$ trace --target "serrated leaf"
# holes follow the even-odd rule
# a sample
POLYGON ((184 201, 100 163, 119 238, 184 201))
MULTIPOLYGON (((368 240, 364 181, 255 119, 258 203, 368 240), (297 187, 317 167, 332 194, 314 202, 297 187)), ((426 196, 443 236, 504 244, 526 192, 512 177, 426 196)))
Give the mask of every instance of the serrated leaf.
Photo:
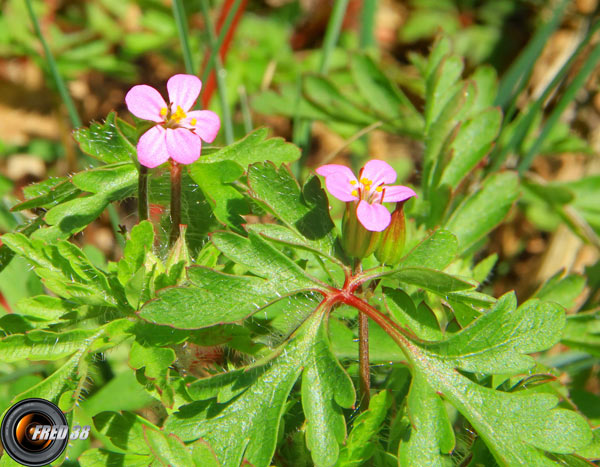
POLYGON ((301 192, 299 185, 286 167, 278 168, 270 163, 252 165, 248 171, 248 183, 250 187, 252 196, 263 204, 272 213, 288 227, 301 235, 310 247, 323 253, 328 256, 333 255, 334 245, 334 225, 329 215, 329 206, 326 194, 321 187, 317 177, 309 177, 301 192))
POLYGON ((519 183, 517 175, 511 172, 505 172, 492 175, 484 181, 481 189, 464 200, 454 212, 444 227, 455 234, 458 239, 461 251, 465 251, 498 225, 504 219, 519 193, 519 183))
MULTIPOLYGON (((266 306, 287 296, 310 289, 319 288, 315 282, 309 287, 307 281, 303 286, 295 288, 285 285, 285 291, 280 289, 271 281, 252 276, 238 276, 226 274, 203 267, 192 267, 187 269, 190 286, 170 288, 159 293, 159 299, 147 303, 138 313, 140 317, 156 324, 164 324, 183 329, 197 329, 221 323, 232 323, 252 315, 266 306)), ((268 248, 265 252, 269 254, 268 248)))
POLYGON ((232 161, 238 164, 244 169, 251 164, 268 160, 278 165, 284 163, 296 161, 300 156, 300 151, 298 147, 292 144, 287 142, 282 138, 267 138, 268 134, 268 128, 259 128, 241 140, 207 156, 203 156, 199 161, 200 164, 227 161, 232 161))
POLYGON ((452 275, 444 273, 440 271, 432 269, 417 267, 408 267, 384 273, 385 275, 397 280, 419 287, 437 294, 445 295, 450 292, 470 289, 474 288, 474 285, 464 280, 452 275))
POLYGON ((124 136, 122 128, 129 125, 124 122, 117 120, 116 113, 112 112, 108 114, 104 123, 92 123, 89 128, 80 128, 74 132, 74 137, 81 147, 82 151, 108 164, 120 162, 130 162, 137 159, 137 154, 135 146, 124 136))
POLYGON ((304 371, 302 375, 302 386, 301 390, 302 406, 307 420, 307 424, 305 433, 307 446, 310 451, 315 465, 320 466, 334 466, 338 458, 339 445, 343 443, 346 436, 345 420, 341 410, 342 407, 349 408, 354 402, 356 398, 352 382, 331 351, 330 344, 327 338, 325 327, 321 326, 306 358, 304 371))
POLYGON ((42 330, 33 330, 25 334, 13 334, 0 339, 0 360, 7 362, 13 362, 26 359, 31 361, 50 360, 56 360, 70 355, 83 349, 97 351, 116 345, 128 336, 128 332, 132 325, 127 319, 112 321, 102 327, 88 330, 79 329, 61 332, 57 332, 42 330))
POLYGON ((249 232, 249 238, 227 232, 215 232, 211 237, 213 243, 223 254, 236 263, 246 266, 250 272, 260 277, 267 279, 272 286, 287 295, 289 290, 295 290, 308 289, 315 285, 315 280, 313 280, 294 262, 272 246, 254 232, 249 232))
MULTIPOLYGON (((190 395, 201 398, 214 397, 209 400, 203 400, 184 406, 167 420, 165 428, 187 442, 201 437, 215 447, 217 455, 223 466, 239 466, 243 459, 257 467, 268 466, 273 454, 285 401, 295 382, 303 371, 309 371, 308 381, 312 381, 318 372, 330 370, 319 366, 315 367, 317 355, 321 355, 325 337, 323 314, 318 309, 272 356, 247 368, 199 380, 188 387, 190 395)), ((335 405, 327 407, 319 404, 333 404, 329 397, 334 397, 337 404, 352 404, 353 398, 344 373, 335 360, 330 362, 339 368, 340 376, 335 376, 323 387, 330 387, 332 381, 342 382, 346 389, 333 396, 328 390, 308 401, 305 410, 310 412, 315 428, 319 426, 324 439, 336 439, 340 413, 335 409, 335 405), (324 425, 319 422, 318 413, 337 413, 333 420, 323 419, 324 425)), ((315 451, 312 458, 316 465, 326 465, 320 457, 316 457, 315 451)), ((328 375, 322 374, 318 377, 322 380, 328 375)))
POLYGON ((492 374, 512 374, 528 370, 536 364, 527 354, 547 349, 559 341, 565 324, 564 310, 553 304, 532 300, 526 302, 517 309, 515 293, 508 293, 499 299, 494 308, 485 314, 461 331, 443 342, 425 347, 438 355, 444 355, 444 359, 465 371, 492 374))
POLYGON ((12 207, 10 211, 19 211, 27 209, 32 209, 41 207, 47 209, 74 198, 78 196, 81 192, 67 177, 53 179, 51 178, 39 184, 35 190, 28 187, 24 187, 31 189, 26 194, 27 200, 12 207))
POLYGON ((2 241, 11 249, 31 262, 37 275, 41 277, 46 286, 58 295, 80 304, 101 305, 106 305, 115 307, 124 306, 124 298, 122 290, 117 285, 109 281, 105 274, 94 266, 80 249, 66 241, 61 241, 56 244, 48 244, 36 239, 30 239, 21 234, 5 234, 2 241))

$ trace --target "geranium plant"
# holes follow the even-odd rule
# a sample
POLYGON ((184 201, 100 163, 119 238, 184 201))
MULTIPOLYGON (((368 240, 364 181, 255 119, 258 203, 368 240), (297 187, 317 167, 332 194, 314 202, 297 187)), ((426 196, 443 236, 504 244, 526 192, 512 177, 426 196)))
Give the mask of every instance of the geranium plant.
MULTIPOLYGON (((420 62, 425 101, 419 113, 378 67, 359 70, 365 95, 394 96, 398 112, 410 116, 410 131, 424 142, 420 175, 412 187, 400 185, 389 161, 367 158, 357 175, 345 164, 311 166, 300 181, 290 167, 300 159, 299 147, 260 128, 229 145, 201 147, 216 140, 221 121, 214 111, 193 109, 202 84, 194 75, 176 75, 167 80, 168 100, 148 85, 135 85, 126 96, 127 109, 137 118, 135 127, 112 111, 105 120, 73 133, 82 151, 97 160, 96 166, 67 177, 51 179, 26 188, 26 199, 12 210, 31 210, 37 216, 17 231, 2 235, 3 266, 15 255, 27 261, 45 287, 45 293, 19 300, 15 313, 1 317, 0 359, 5 366, 22 362, 50 362, 45 375, 13 396, 10 403, 35 396, 54 401, 67 415, 70 425, 92 425, 91 441, 71 443, 60 461, 71 466, 300 466, 584 465, 599 454, 598 434, 569 398, 568 389, 543 353, 558 343, 584 349, 591 312, 567 318, 565 310, 574 297, 564 289, 574 276, 559 276, 521 304, 513 291, 497 297, 484 290, 498 257, 483 253, 490 233, 504 221, 520 196, 522 177, 505 167, 493 168, 486 158, 502 127, 502 111, 494 106, 496 77, 480 70, 463 80, 461 59, 452 54, 449 42, 442 38, 420 62), (125 230, 122 258, 102 265, 71 241, 113 203, 133 198, 141 205, 133 228, 125 230), (148 216, 148 205, 162 206, 163 216, 148 216)), ((322 98, 322 107, 341 97, 334 93, 322 98)), ((12 465, 5 455, 0 465, 12 465)), ((361 55, 362 64, 375 62, 361 55)))

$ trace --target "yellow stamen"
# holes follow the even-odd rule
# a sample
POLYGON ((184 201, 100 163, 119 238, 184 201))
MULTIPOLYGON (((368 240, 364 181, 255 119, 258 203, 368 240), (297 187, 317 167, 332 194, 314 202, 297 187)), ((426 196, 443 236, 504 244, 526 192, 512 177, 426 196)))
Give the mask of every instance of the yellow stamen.
POLYGON ((360 181, 363 185, 370 185, 372 183, 369 179, 365 178, 361 178, 360 181))
POLYGON ((186 115, 182 108, 179 106, 177 106, 177 110, 176 111, 172 116, 171 118, 176 122, 178 122, 183 119, 186 118, 186 115))
POLYGON ((351 192, 352 196, 358 197, 358 191, 356 190, 354 190, 351 192))
POLYGON ((168 114, 168 108, 164 107, 160 109, 160 115, 164 117, 165 116, 168 114))
POLYGON ((350 180, 350 184, 352 185, 356 185, 357 181, 356 183, 356 180, 350 180))
POLYGON ((376 190, 377 192, 381 192, 383 191, 383 187, 379 186, 377 188, 376 186, 376 190))
POLYGON ((197 123, 197 119, 195 118, 193 118, 190 120, 190 124, 193 126, 195 126, 197 123))

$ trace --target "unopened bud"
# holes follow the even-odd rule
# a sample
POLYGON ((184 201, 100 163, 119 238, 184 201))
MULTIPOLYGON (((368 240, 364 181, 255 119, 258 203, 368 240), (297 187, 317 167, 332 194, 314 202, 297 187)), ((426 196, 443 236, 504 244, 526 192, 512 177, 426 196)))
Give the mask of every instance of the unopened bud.
POLYGON ((380 237, 380 232, 375 232, 367 230, 360 222, 357 217, 356 210, 357 206, 357 202, 347 202, 346 208, 342 222, 342 245, 346 254, 354 258, 361 259, 370 255, 375 249, 380 237))
POLYGON ((180 233, 178 238, 172 247, 169 255, 167 260, 166 267, 168 272, 172 267, 178 263, 183 261, 185 266, 189 266, 191 263, 189 252, 185 240, 185 236, 187 228, 187 225, 180 224, 180 233))
POLYGON ((392 213, 390 225, 382 232, 380 243, 375 251, 376 258, 383 264, 393 265, 399 263, 403 252, 405 241, 405 218, 403 208, 404 202, 397 202, 395 211, 392 213))

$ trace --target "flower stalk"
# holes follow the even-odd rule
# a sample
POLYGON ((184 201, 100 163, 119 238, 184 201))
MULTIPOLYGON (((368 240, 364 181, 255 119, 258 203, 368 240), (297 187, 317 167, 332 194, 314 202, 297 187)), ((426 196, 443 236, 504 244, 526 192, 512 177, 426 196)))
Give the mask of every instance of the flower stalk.
POLYGON ((181 220, 181 165, 175 161, 171 159, 171 172, 170 176, 171 182, 171 195, 170 206, 171 228, 169 240, 169 245, 173 246, 179 237, 181 220))
POLYGON ((138 214, 139 222, 146 220, 148 220, 149 216, 148 193, 148 168, 142 165, 139 166, 138 185, 138 214))

